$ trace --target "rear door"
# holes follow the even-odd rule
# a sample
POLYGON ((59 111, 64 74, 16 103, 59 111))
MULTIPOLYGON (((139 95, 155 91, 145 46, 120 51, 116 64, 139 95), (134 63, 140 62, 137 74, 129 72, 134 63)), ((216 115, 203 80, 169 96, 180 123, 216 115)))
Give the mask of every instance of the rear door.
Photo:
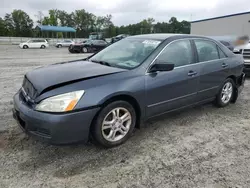
POLYGON ((215 42, 205 39, 195 39, 194 42, 196 47, 198 59, 198 64, 200 64, 201 68, 201 72, 198 89, 198 100, 201 101, 211 98, 215 97, 221 85, 225 80, 228 77, 230 69, 228 60, 226 55, 215 42))
POLYGON ((37 40, 39 41, 37 47, 37 48, 41 48, 42 45, 45 45, 46 47, 46 43, 45 40, 37 40))
POLYGON ((184 107, 192 104, 196 102, 197 90, 199 80, 200 68, 200 64, 194 64, 195 60, 195 56, 190 40, 186 39, 182 40, 175 41, 165 47, 165 49, 160 53, 155 62, 168 63, 176 65, 173 71, 163 72, 150 73, 146 74, 146 89, 147 107, 146 109, 147 117, 151 117, 165 112, 184 107))
POLYGON ((33 44, 34 48, 40 48, 42 44, 41 41, 42 40, 34 40, 33 44))

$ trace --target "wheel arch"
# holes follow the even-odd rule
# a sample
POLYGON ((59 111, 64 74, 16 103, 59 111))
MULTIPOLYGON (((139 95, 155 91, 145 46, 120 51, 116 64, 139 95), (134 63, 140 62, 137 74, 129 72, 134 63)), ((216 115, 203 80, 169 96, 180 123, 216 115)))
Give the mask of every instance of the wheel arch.
POLYGON ((234 81, 235 84, 237 84, 237 79, 235 75, 231 75, 227 77, 227 79, 230 78, 234 81))
MULTIPOLYGON (((135 110, 136 114, 136 128, 140 128, 142 113, 142 109, 140 107, 138 100, 134 97, 128 94, 120 94, 113 95, 106 98, 100 102, 101 109, 105 106, 115 101, 119 101, 119 100, 127 102, 133 106, 135 110)), ((94 118, 94 119, 99 115, 99 111, 94 118)))
POLYGON ((232 98, 231 102, 234 103, 237 101, 238 95, 237 81, 237 77, 235 75, 231 75, 226 78, 228 79, 229 78, 233 80, 235 85, 233 94, 233 98, 232 98))

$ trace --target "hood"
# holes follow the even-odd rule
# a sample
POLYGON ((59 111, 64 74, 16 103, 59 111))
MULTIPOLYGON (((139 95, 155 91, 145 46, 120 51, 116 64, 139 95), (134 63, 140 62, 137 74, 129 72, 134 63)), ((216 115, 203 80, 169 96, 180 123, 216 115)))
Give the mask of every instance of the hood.
POLYGON ((74 46, 83 46, 85 44, 83 43, 74 43, 74 46))
POLYGON ((94 63, 87 61, 76 61, 72 62, 69 62, 50 65, 46 67, 36 69, 27 73, 26 76, 29 81, 30 81, 40 95, 44 90, 49 90, 58 87, 75 82, 79 81, 93 78, 110 74, 112 74, 120 72, 127 71, 128 70, 113 67, 105 66, 100 64, 94 63))
POLYGON ((250 43, 248 43, 243 45, 237 46, 234 48, 237 50, 246 49, 250 49, 250 43))

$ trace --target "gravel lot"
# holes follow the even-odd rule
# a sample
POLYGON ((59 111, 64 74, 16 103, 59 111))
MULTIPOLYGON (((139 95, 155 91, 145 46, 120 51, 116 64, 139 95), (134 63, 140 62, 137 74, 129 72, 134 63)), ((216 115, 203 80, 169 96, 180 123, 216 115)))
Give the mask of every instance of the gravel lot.
POLYGON ((22 188, 57 187, 103 187, 107 188, 118 187, 160 187, 164 188, 171 187, 240 187, 250 187, 250 80, 246 81, 245 88, 236 104, 222 109, 216 108, 210 104, 154 119, 147 123, 145 128, 135 131, 131 139, 123 145, 112 149, 102 149, 90 144, 85 145, 57 146, 48 145, 37 141, 24 135, 18 127, 11 114, 12 102, 12 96, 21 86, 23 75, 28 71, 40 66, 67 60, 80 59, 85 56, 81 54, 69 54, 67 49, 60 49, 52 48, 43 50, 39 49, 22 50, 15 46, 0 46, 0 167, 0 187, 22 188))

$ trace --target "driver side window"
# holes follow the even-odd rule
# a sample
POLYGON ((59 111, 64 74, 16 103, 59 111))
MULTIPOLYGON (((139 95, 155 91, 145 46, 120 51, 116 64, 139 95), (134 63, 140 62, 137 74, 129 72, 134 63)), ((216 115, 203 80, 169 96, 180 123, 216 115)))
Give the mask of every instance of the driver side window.
POLYGON ((167 46, 158 57, 157 60, 159 62, 169 64, 174 64, 176 68, 177 67, 178 67, 186 65, 191 64, 193 59, 192 50, 191 44, 189 40, 182 40, 171 43, 167 46))

